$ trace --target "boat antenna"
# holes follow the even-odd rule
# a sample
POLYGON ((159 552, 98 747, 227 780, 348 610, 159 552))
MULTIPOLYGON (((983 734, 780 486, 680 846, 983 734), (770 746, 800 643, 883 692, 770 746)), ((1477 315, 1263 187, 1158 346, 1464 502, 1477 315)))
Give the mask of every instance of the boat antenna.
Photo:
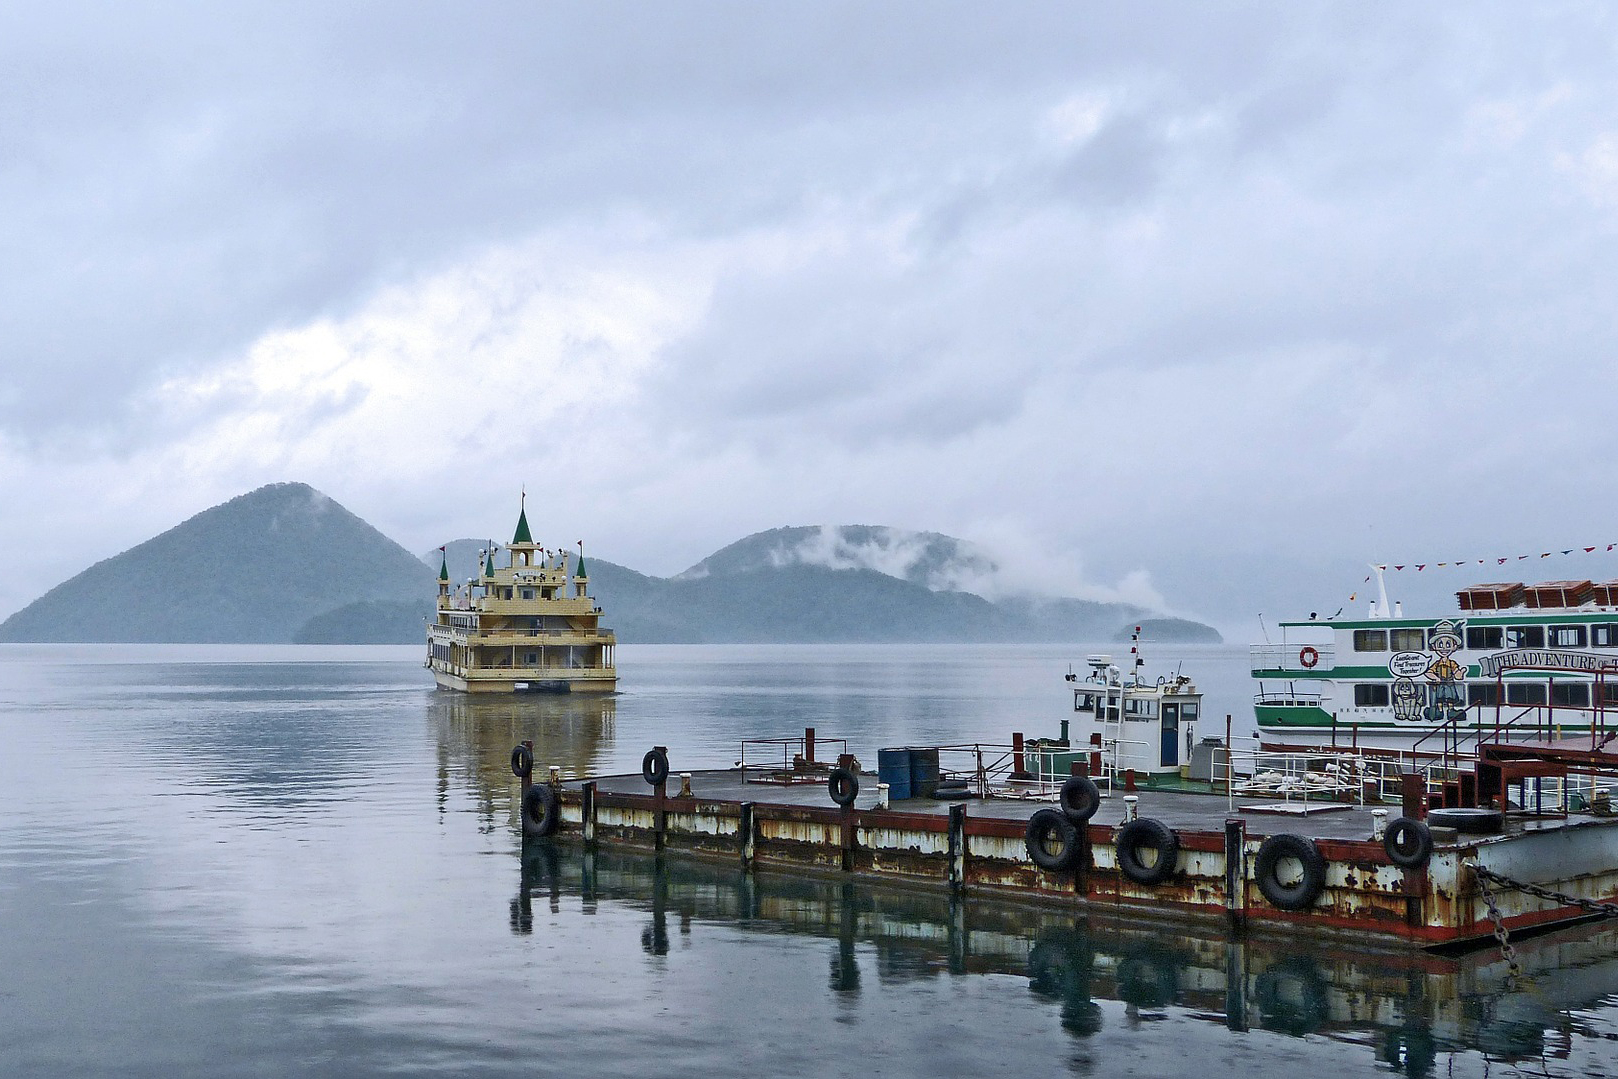
POLYGON ((1262 613, 1259 613, 1258 618, 1263 636, 1267 645, 1271 643, 1268 634, 1267 628, 1265 625, 1262 613))

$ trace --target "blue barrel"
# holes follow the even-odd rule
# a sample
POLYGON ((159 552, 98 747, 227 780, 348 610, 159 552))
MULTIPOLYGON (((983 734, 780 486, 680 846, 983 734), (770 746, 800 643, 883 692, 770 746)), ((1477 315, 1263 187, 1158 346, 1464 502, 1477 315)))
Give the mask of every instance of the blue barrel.
POLYGON ((911 751, 906 748, 878 749, 878 782, 889 785, 889 798, 893 800, 902 800, 912 797, 911 780, 911 751))
POLYGON ((911 747, 909 751, 910 759, 910 792, 912 797, 932 797, 935 793, 940 781, 939 754, 938 748, 911 747))

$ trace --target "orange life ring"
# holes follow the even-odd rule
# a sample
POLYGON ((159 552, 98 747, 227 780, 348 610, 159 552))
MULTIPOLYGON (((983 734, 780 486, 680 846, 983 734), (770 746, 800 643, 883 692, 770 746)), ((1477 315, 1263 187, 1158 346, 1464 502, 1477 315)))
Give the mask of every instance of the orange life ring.
POLYGON ((1318 650, 1311 646, 1305 646, 1300 650, 1299 659, 1303 667, 1310 669, 1314 668, 1318 662, 1319 656, 1318 650))

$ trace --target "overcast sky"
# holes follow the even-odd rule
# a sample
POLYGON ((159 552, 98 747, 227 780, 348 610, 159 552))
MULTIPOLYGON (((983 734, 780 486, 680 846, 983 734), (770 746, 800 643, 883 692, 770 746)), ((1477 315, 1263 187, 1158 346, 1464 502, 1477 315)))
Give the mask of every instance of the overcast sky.
MULTIPOLYGON (((933 530, 977 541, 1057 592, 1145 599, 1228 626, 1341 605, 1372 561, 1429 563, 1618 541, 1611 480, 1618 381, 1618 16, 1605 4, 838 4, 11 4, 0 10, 0 452, 0 614, 194 513, 270 481, 309 482, 417 552, 458 536, 508 534, 523 483, 537 535, 655 574, 674 573, 745 533, 787 524, 864 523, 933 530)), ((1540 559, 1528 577, 1618 577, 1618 554, 1540 559)), ((1427 571, 1437 592, 1500 573, 1427 571)))

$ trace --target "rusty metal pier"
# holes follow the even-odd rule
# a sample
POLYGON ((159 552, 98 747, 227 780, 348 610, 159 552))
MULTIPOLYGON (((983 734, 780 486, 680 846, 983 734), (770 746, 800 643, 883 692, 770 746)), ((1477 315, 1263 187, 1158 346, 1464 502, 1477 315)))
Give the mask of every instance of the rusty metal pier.
MULTIPOLYGON (((763 788, 746 768, 698 771, 670 777, 665 753, 660 772, 564 780, 552 769, 548 779, 523 777, 524 830, 554 833, 556 839, 732 861, 746 868, 815 875, 839 875, 1091 911, 1225 923, 1250 932, 1301 930, 1348 936, 1386 946, 1427 948, 1483 941, 1493 929, 1489 895, 1479 885, 1476 868, 1589 902, 1618 898, 1618 819, 1582 815, 1512 822, 1506 832, 1479 836, 1433 827, 1431 850, 1417 864, 1399 864, 1376 833, 1377 813, 1371 806, 1334 806, 1330 812, 1271 814, 1264 798, 1227 798, 1174 790, 1143 790, 1100 797, 1095 813, 1072 830, 1073 848, 1063 869, 1041 868, 1034 857, 1030 820, 1043 806, 1038 802, 999 799, 942 802, 919 797, 879 807, 874 776, 860 775, 860 792, 846 805, 833 804, 826 783, 788 783, 763 788), (1321 864, 1316 891, 1295 909, 1284 909, 1260 878, 1280 864, 1265 841, 1289 835, 1317 854, 1321 864), (1173 834, 1172 860, 1154 883, 1142 883, 1118 841, 1134 818, 1157 822, 1173 834), (529 830, 529 805, 544 803, 552 818, 529 830)), ((1513 932, 1589 919, 1589 909, 1516 891, 1495 890, 1492 900, 1502 925, 1513 932)), ((1408 815, 1424 815, 1424 796, 1414 787, 1407 794, 1408 815)))

